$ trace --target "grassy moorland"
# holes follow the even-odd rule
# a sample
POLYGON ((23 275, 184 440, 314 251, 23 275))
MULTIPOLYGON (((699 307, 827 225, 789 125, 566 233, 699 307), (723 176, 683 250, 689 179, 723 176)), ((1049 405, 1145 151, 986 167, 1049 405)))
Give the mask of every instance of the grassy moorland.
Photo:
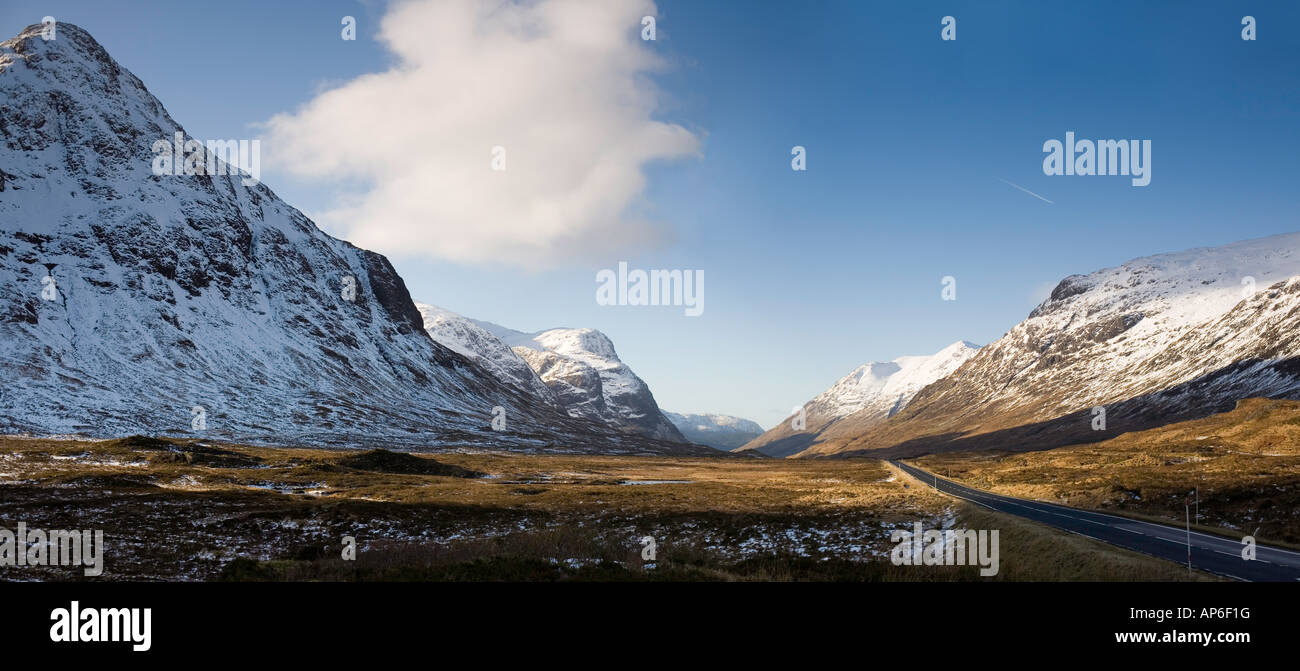
POLYGON ((1045 500, 1180 525, 1184 524, 1184 502, 1199 490, 1199 529, 1237 538, 1251 533, 1265 543, 1300 546, 1300 402, 1248 398, 1231 411, 1209 417, 1121 435, 1104 442, 1025 453, 966 452, 928 456, 915 460, 915 464, 973 487, 1024 498, 1045 500))
MULTIPOLYGON (((888 561, 890 531, 921 521, 927 530, 942 524, 1002 530, 999 580, 1186 580, 1183 568, 1012 518, 974 509, 913 484, 879 461, 528 455, 473 452, 410 454, 257 447, 135 437, 111 442, 0 438, 0 528, 104 529, 107 544, 104 580, 982 580, 976 567, 896 567, 888 561), (356 560, 343 561, 340 550, 344 536, 356 538, 356 560), (654 560, 642 559, 644 537, 654 538, 654 560)), ((80 580, 82 572, 69 568, 4 567, 0 579, 80 580)))

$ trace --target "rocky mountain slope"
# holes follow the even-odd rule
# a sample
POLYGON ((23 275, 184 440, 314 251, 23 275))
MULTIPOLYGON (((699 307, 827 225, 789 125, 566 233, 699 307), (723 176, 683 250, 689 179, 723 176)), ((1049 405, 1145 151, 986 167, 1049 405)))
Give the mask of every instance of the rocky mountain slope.
POLYGON ((831 439, 808 450, 807 455, 865 453, 891 455, 974 448, 1031 449, 1108 439, 1121 433, 1231 410, 1238 400, 1250 397, 1300 398, 1300 232, 1214 247, 1140 258, 1117 267, 1065 278, 1029 317, 950 374, 921 391, 904 410, 885 423, 831 439), (1105 430, 1094 430, 1094 408, 1105 408, 1105 430))
POLYGON ((764 430, 755 422, 734 416, 718 414, 683 414, 665 411, 664 414, 690 442, 711 447, 720 450, 729 451, 739 447, 762 434, 764 430))
POLYGON ((0 366, 6 371, 0 402, 0 432, 108 436, 131 434, 183 434, 278 444, 488 445, 530 450, 674 452, 679 445, 639 439, 572 417, 502 382, 474 362, 430 339, 401 279, 385 258, 328 236, 262 184, 246 185, 237 174, 154 174, 152 144, 185 132, 137 78, 114 61, 90 35, 72 24, 60 23, 56 40, 43 40, 36 25, 0 45, 0 275, 0 366), (491 409, 499 405, 510 409, 510 432, 489 431, 491 409))
POLYGON ((416 307, 420 311, 425 329, 434 341, 473 361, 503 382, 555 407, 562 407, 562 403, 553 391, 544 383, 527 363, 507 345, 472 320, 439 307, 417 302, 416 307))
POLYGON ((660 410, 649 388, 618 356, 610 339, 599 331, 587 328, 560 328, 530 333, 524 333, 488 322, 474 321, 477 325, 511 347, 552 391, 571 416, 597 421, 621 431, 660 440, 685 442, 685 438, 660 410))
POLYGON ((834 434, 841 424, 850 425, 860 430, 882 422, 901 410, 927 385, 951 373, 978 351, 979 346, 959 340, 932 355, 900 357, 889 362, 872 362, 860 366, 804 405, 804 429, 794 429, 794 415, 742 447, 740 451, 755 450, 768 456, 783 457, 795 455, 834 434))

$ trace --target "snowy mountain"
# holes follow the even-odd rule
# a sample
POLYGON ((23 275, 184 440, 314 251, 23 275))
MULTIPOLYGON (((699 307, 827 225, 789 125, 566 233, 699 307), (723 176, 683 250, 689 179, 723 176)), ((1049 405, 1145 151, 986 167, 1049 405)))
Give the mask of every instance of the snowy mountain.
POLYGON ((715 448, 720 450, 729 451, 741 446, 763 433, 761 426, 750 420, 723 414, 682 414, 664 411, 664 414, 690 442, 715 448))
POLYGON ((132 433, 190 435, 265 443, 411 446, 488 445, 531 450, 674 452, 678 446, 631 438, 568 415, 498 380, 475 362, 431 340, 401 278, 385 258, 328 236, 264 185, 230 174, 154 174, 152 145, 185 132, 136 77, 119 65, 83 29, 61 22, 55 40, 43 40, 39 24, 0 44, 0 278, 0 364, 6 372, 0 402, 0 432, 116 436, 132 433), (508 409, 508 432, 488 430, 493 407, 508 409))
POLYGON ((618 430, 664 440, 681 441, 686 440, 671 431, 664 421, 649 389, 618 357, 611 342, 603 333, 590 329, 556 329, 528 334, 487 322, 477 321, 438 307, 417 303, 423 317, 426 330, 435 341, 479 364, 503 382, 567 412, 570 416, 600 422, 618 430))
POLYGON ((794 429, 795 414, 744 446, 740 450, 756 450, 769 456, 784 457, 801 453, 846 422, 858 427, 871 426, 887 419, 903 409, 924 387, 954 371, 978 351, 979 346, 960 340, 930 356, 905 356, 886 362, 871 362, 858 367, 820 394, 802 406, 804 414, 804 429, 794 429))
POLYGON ((519 332, 490 322, 474 321, 477 325, 511 347, 555 394, 571 416, 598 421, 621 431, 660 440, 685 442, 685 438, 660 410, 648 387, 618 356, 610 339, 599 331, 587 328, 560 328, 530 333, 519 332))
POLYGON ((984 448, 1029 449, 1100 440, 1128 431, 1230 410, 1238 399, 1254 396, 1300 398, 1300 232, 1226 245, 1147 257, 1085 275, 1067 276, 1030 316, 945 378, 921 391, 908 407, 883 425, 862 428, 816 446, 807 454, 837 454, 884 449, 878 454, 907 454, 946 449, 984 448), (1106 430, 1093 430, 1094 407, 1105 408, 1106 430))
POLYGON ((435 306, 415 302, 422 316, 424 328, 435 341, 475 362, 502 382, 536 397, 542 401, 556 407, 563 406, 558 397, 538 376, 528 364, 506 344, 472 320, 450 311, 435 306))

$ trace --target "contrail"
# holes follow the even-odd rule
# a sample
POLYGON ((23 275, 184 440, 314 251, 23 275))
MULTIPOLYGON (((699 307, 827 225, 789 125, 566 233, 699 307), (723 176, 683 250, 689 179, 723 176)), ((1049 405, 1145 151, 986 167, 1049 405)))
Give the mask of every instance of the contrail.
POLYGON ((1031 195, 1050 204, 1054 204, 1052 201, 1040 195, 1004 179, 998 178, 1002 182, 1015 188, 1031 195))

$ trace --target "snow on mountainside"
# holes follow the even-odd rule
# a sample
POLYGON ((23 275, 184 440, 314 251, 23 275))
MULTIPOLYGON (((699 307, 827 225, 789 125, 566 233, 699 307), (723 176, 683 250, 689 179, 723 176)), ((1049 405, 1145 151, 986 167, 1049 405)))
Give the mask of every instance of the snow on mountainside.
POLYGON ((685 438, 660 410, 648 387, 618 356, 610 339, 599 331, 587 328, 560 328, 531 333, 523 333, 490 322, 474 321, 478 325, 510 346, 557 396, 572 416, 599 421, 623 431, 661 440, 685 442, 685 438))
POLYGON ((792 422, 793 416, 744 446, 741 450, 755 450, 770 456, 784 457, 797 454, 820 440, 842 420, 851 421, 858 425, 869 425, 885 420, 905 407, 924 387, 954 371, 978 351, 979 346, 965 341, 958 341, 932 355, 900 357, 888 362, 871 362, 858 367, 803 406, 805 425, 804 430, 794 430, 792 422))
POLYGON ((434 340, 478 364, 503 382, 524 391, 553 406, 561 406, 560 400, 519 355, 494 335, 471 320, 453 312, 434 306, 416 302, 416 306, 420 311, 425 329, 434 340))
POLYGON ((761 426, 750 420, 728 415, 714 414, 682 414, 664 411, 665 415, 689 441, 721 450, 730 451, 742 445, 763 433, 761 426))
POLYGON ((116 436, 133 433, 189 435, 280 444, 497 445, 526 449, 637 451, 676 451, 673 445, 627 438, 586 421, 578 421, 500 382, 470 360, 431 341, 401 279, 385 258, 331 237, 261 184, 246 186, 237 175, 153 175, 153 143, 184 131, 136 77, 117 64, 84 30, 61 22, 55 40, 42 40, 39 24, 0 44, 0 279, 0 366, 6 371, 0 402, 0 432, 116 436), (491 409, 497 404, 510 409, 508 433, 489 431, 491 409))
POLYGON ((1030 316, 946 378, 922 391, 905 410, 882 426, 854 428, 816 447, 810 455, 888 448, 889 454, 907 454, 944 449, 993 447, 1027 449, 1103 439, 1123 431, 1145 428, 1231 409, 1237 400, 1250 396, 1295 397, 1300 391, 1297 358, 1300 353, 1300 265, 1300 232, 1221 246, 1140 258, 1117 267, 1065 278, 1030 316), (1107 430, 1092 431, 1092 407, 1105 406, 1107 430))
POLYGON ((979 346, 965 341, 959 341, 948 346, 933 355, 900 357, 889 362, 870 363, 859 367, 807 404, 806 412, 833 417, 844 417, 864 410, 874 415, 889 416, 901 409, 923 387, 955 370, 978 350, 979 346))

